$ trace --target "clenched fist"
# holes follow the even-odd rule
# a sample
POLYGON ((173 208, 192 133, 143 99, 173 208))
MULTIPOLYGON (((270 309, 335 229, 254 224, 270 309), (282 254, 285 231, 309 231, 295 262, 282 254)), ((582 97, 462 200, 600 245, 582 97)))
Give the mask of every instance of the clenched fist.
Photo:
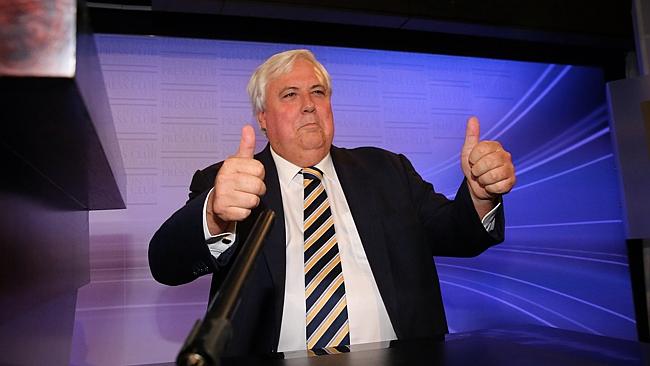
POLYGON ((242 129, 240 144, 237 152, 224 161, 216 176, 212 193, 208 199, 207 212, 208 228, 213 236, 224 231, 231 222, 243 220, 249 216, 252 209, 258 206, 260 199, 267 191, 263 180, 265 173, 263 164, 253 158, 255 145, 255 134, 253 128, 249 125, 245 125, 242 129))
POLYGON ((476 209, 481 218, 494 207, 497 198, 501 195, 509 192, 515 184, 516 179, 514 167, 510 153, 506 151, 498 141, 480 141, 480 126, 477 117, 471 117, 467 123, 465 139, 461 154, 461 166, 468 183, 470 192, 476 209))

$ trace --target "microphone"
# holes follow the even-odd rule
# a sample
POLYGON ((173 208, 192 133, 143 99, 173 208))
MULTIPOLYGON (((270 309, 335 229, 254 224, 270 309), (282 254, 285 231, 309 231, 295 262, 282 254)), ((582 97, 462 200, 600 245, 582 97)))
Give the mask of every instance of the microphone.
POLYGON ((177 357, 176 364, 180 366, 217 366, 220 362, 220 357, 232 334, 231 317, 239 300, 239 295, 246 280, 260 251, 264 240, 269 231, 275 217, 274 211, 266 208, 257 218, 247 239, 243 244, 238 255, 234 259, 233 264, 220 289, 211 302, 203 321, 197 320, 185 341, 177 357))

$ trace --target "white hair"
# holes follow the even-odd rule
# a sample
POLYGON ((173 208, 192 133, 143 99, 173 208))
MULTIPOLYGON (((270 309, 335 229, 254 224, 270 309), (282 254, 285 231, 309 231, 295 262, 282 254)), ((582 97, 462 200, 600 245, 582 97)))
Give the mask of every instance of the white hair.
POLYGON ((327 94, 331 95, 331 79, 329 74, 323 65, 317 60, 312 52, 306 49, 296 49, 275 54, 269 58, 255 70, 248 83, 247 89, 252 105, 254 116, 265 110, 266 96, 266 88, 270 80, 290 72, 292 70, 295 60, 300 59, 306 60, 314 65, 314 70, 318 79, 325 86, 327 94))

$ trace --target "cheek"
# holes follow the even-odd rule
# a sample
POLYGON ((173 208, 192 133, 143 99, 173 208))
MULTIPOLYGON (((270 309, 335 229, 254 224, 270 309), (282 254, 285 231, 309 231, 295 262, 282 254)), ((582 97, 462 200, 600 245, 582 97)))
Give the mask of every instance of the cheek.
POLYGON ((274 129, 274 134, 277 140, 287 141, 293 139, 295 134, 291 123, 289 123, 285 120, 280 120, 275 122, 274 129))
POLYGON ((325 110, 321 115, 321 120, 322 120, 324 124, 324 128, 330 131, 332 131, 334 127, 333 124, 333 115, 331 111, 332 110, 325 110))
POLYGON ((284 107, 286 108, 279 108, 275 111, 274 116, 274 120, 275 124, 281 125, 285 125, 292 121, 296 119, 298 114, 300 114, 295 111, 295 109, 284 107))

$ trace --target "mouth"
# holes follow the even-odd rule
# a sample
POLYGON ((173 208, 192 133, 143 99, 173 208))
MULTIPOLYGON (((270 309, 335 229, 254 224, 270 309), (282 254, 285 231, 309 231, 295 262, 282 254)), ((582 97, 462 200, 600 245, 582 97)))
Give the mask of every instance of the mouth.
POLYGON ((320 127, 318 123, 314 122, 307 122, 309 123, 305 123, 299 127, 299 130, 304 129, 315 129, 320 127))

